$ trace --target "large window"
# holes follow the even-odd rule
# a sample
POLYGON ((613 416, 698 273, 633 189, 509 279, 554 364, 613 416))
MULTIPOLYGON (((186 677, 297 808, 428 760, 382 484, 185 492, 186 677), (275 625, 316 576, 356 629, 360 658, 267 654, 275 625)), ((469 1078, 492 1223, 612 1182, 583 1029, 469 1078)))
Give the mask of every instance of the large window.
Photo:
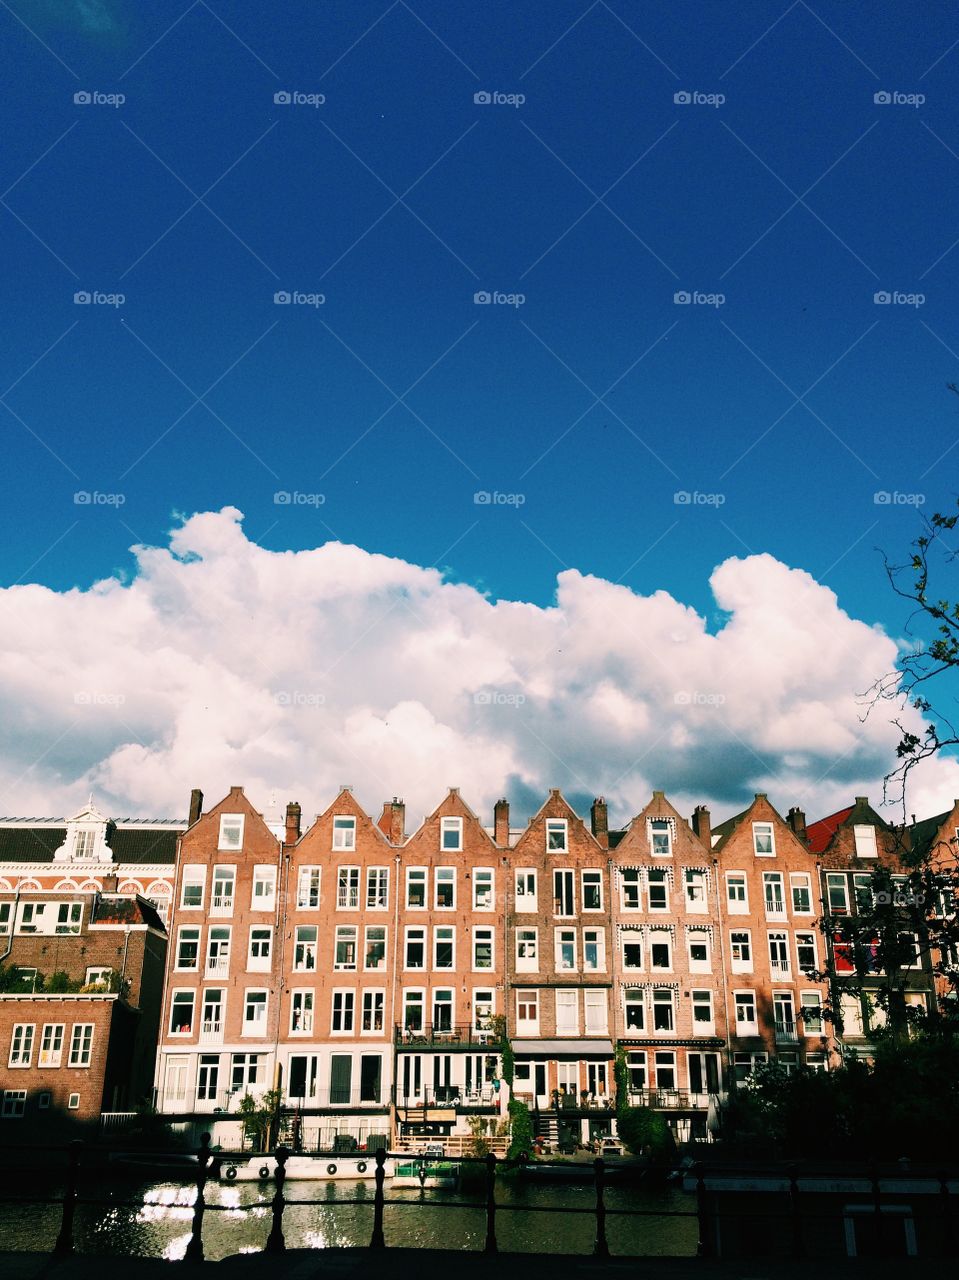
POLYGON ((290 1026, 291 1034, 305 1035, 312 1033, 314 1024, 314 991, 310 989, 292 990, 291 997, 291 1021, 290 1026))
POLYGON ((733 930, 730 934, 731 962, 732 973, 752 972, 753 966, 751 947, 751 936, 749 930, 733 930))
POLYGON ((405 990, 403 997, 404 1019, 403 1023, 405 1031, 412 1032, 421 1032, 424 1024, 424 992, 420 990, 405 990))
POLYGON ((224 1006, 223 989, 219 988, 208 988, 204 994, 202 1007, 201 1026, 202 1034, 207 1037, 215 1037, 221 1035, 223 1030, 223 1010, 224 1006))
POLYGON ((171 1003, 170 1035, 189 1035, 193 1034, 194 1012, 196 993, 191 990, 176 990, 172 992, 171 1003))
POLYGON ((740 991, 734 993, 734 1000, 736 1027, 738 1034, 755 1034, 757 1030, 756 1000, 754 991, 740 991))
POLYGON ((704 869, 696 868, 685 868, 684 875, 686 910, 691 913, 704 913, 708 910, 707 893, 707 874, 704 869))
POLYGON ((455 926, 434 926, 433 937, 433 969, 438 970, 452 970, 455 966, 455 926))
POLYGON ((556 1030, 558 1035, 579 1035, 578 992, 574 989, 556 989, 555 996, 556 1030))
POLYGON ((801 992, 800 1008, 804 1031, 806 1035, 817 1036, 823 1035, 823 1021, 820 994, 816 991, 801 992))
POLYGON ((711 936, 705 929, 688 932, 687 939, 688 962, 690 973, 711 973, 711 936))
POLYGON ((827 905, 828 912, 833 915, 844 915, 849 913, 849 903, 847 879, 846 875, 842 873, 826 873, 827 905))
POLYGON ((92 1048, 94 1032, 94 1023, 78 1023, 73 1026, 72 1030, 68 1063, 71 1068, 85 1068, 90 1066, 92 1055, 92 1048))
POLYGON ((455 869, 450 867, 436 867, 434 876, 435 896, 435 909, 450 910, 455 908, 455 869))
POLYGON ((581 875, 582 907, 583 911, 602 911, 603 905, 602 872, 598 870, 582 870, 581 875))
POLYGON ((524 1035, 537 1035, 539 1030, 539 993, 535 990, 520 990, 516 992, 517 1022, 517 1032, 524 1035))
POLYGON ((388 908, 389 867, 372 867, 367 870, 367 883, 366 904, 368 910, 384 910, 388 908))
POLYGON ((791 970, 788 945, 788 934, 784 931, 777 931, 768 933, 768 939, 770 970, 773 980, 782 980, 791 977, 791 970))
POLYGON ((206 867, 193 865, 183 867, 183 876, 181 884, 181 909, 198 909, 203 907, 206 867))
POLYGON ((386 965, 386 947, 387 931, 386 926, 365 926, 364 968, 367 972, 385 969, 386 965))
POLYGON ((319 905, 320 897, 321 868, 314 866, 304 866, 299 869, 297 885, 297 908, 314 908, 319 905))
POLYGON ((584 1006, 585 1034, 606 1034, 608 1030, 608 1013, 607 998, 605 990, 584 990, 584 1006))
POLYGON ((441 835, 440 846, 443 851, 450 851, 457 852, 463 850, 463 820, 459 817, 443 817, 441 821, 441 835))
POLYGON ((772 918, 785 918, 785 906, 783 888, 783 876, 779 873, 768 873, 763 873, 764 900, 766 916, 772 918))
POLYGON ((654 988, 652 995, 653 1017, 653 1028, 654 1032, 671 1033, 675 1030, 675 994, 673 990, 668 988, 654 988))
POLYGON ((727 896, 727 910, 729 914, 748 914, 748 901, 747 880, 744 872, 727 872, 726 876, 727 896))
POLYGON ((536 972, 538 968, 538 930, 534 927, 521 927, 516 929, 516 969, 520 972, 536 972))
POLYGON ((242 848, 244 829, 244 814, 223 814, 220 818, 218 849, 235 851, 242 848))
POLYGON ((798 968, 803 973, 810 973, 818 970, 817 944, 815 932, 797 932, 795 936, 798 968))
POLYGON ((31 1066, 35 1028, 34 1024, 14 1024, 12 1031, 10 1053, 8 1063, 9 1068, 27 1068, 31 1066))
POLYGON ((790 878, 792 909, 794 914, 812 914, 812 899, 809 873, 791 873, 790 878))
POLYGON ((251 926, 249 937, 249 951, 247 969, 254 971, 269 971, 271 967, 272 935, 272 927, 266 926, 251 926))
POLYGON ((355 991, 339 989, 332 992, 331 1034, 347 1034, 353 1032, 355 997, 355 991))
POLYGON ((495 905, 494 890, 494 871, 490 868, 476 867, 473 871, 473 910, 493 910, 495 905))
POLYGON ((583 930, 583 971, 604 972, 606 968, 605 937, 605 931, 601 928, 588 928, 583 930))
POLYGON ((557 870, 553 872, 554 898, 554 916, 571 916, 575 914, 574 885, 575 878, 573 870, 557 870))
POLYGON ((638 970, 643 968, 643 935, 639 929, 622 931, 622 942, 623 968, 629 970, 638 970))
POLYGON ((493 928, 483 928, 475 927, 473 931, 473 970, 488 970, 493 968, 493 952, 494 932, 493 928))
POLYGON ((232 866, 215 866, 213 876, 211 911, 218 914, 229 914, 233 912, 236 874, 236 868, 232 866))
POLYGON ((208 974, 226 973, 229 969, 229 959, 231 935, 231 926, 211 926, 208 941, 206 970, 208 974))
POLYGON ((669 885, 668 872, 664 869, 650 868, 647 873, 648 908, 650 912, 664 912, 669 910, 669 885))
POLYGON ((377 989, 372 990, 368 989, 363 992, 362 1005, 362 1016, 361 1031, 365 1034, 373 1034, 382 1032, 384 1028, 384 1009, 385 995, 384 991, 377 989))
POLYGON ((338 870, 337 883, 337 910, 357 910, 359 906, 360 869, 356 866, 340 866, 338 870))
POLYGON ((697 1036, 710 1036, 714 1034, 714 1020, 712 991, 705 989, 693 989, 691 995, 693 1030, 693 1034, 697 1036))
POLYGON ((537 878, 535 870, 527 869, 518 869, 515 873, 515 904, 517 912, 537 912, 537 878))
POLYGON ((333 816, 333 851, 353 851, 356 846, 356 818, 352 816, 333 816))
POLYGON ((178 932, 176 962, 176 970, 197 970, 199 966, 199 948, 200 930, 199 926, 181 926, 178 932))
POLYGON ((334 969, 339 971, 356 970, 357 966, 357 927, 352 925, 336 926, 334 945, 334 969))
POLYGON ((565 929, 554 930, 555 966, 556 971, 576 971, 577 966, 576 957, 576 930, 571 928, 565 929))
POLYGON ((876 830, 872 825, 855 825, 853 829, 856 856, 862 858, 874 858, 878 857, 876 830))
POLYGON ((648 825, 649 842, 652 855, 658 857, 666 857, 672 855, 672 825, 668 819, 650 819, 648 825))
POLYGON ((252 911, 273 911, 275 907, 276 881, 276 868, 268 865, 256 865, 254 869, 251 906, 252 911))
POLYGON ((626 1030, 628 1034, 637 1034, 645 1031, 645 1007, 644 994, 642 988, 626 988, 624 997, 626 1030))
POLYGON ((412 867, 406 870, 406 904, 408 908, 417 909, 426 909, 427 904, 426 895, 426 882, 427 872, 426 868, 412 867))
POLYGON ((649 938, 650 960, 651 969, 655 970, 672 971, 672 935, 666 930, 651 930, 649 938))
POLYGON ((245 995, 242 1035, 265 1035, 267 1022, 268 992, 263 990, 246 990, 245 995))
POLYGON ((546 847, 548 852, 557 853, 564 853, 568 851, 568 824, 566 819, 546 819, 546 847))
POLYGON ((637 868, 623 868, 620 872, 621 907, 623 911, 639 911, 641 907, 641 871, 637 868))
POLYGON ((752 827, 754 850, 755 856, 775 856, 774 832, 772 823, 764 822, 753 822, 752 827))
POLYGON ((38 1061, 38 1067, 59 1067, 61 1063, 65 1024, 45 1024, 42 1029, 38 1061))
POLYGON ((81 928, 82 916, 82 903, 61 903, 58 908, 58 914, 55 934, 78 934, 81 928))
POLYGON ((293 969, 297 971, 311 971, 316 968, 317 954, 317 926, 309 925, 296 926, 294 948, 293 969))
POLYGON ((426 927, 412 927, 408 926, 405 931, 404 966, 405 970, 423 970, 426 966, 426 927))

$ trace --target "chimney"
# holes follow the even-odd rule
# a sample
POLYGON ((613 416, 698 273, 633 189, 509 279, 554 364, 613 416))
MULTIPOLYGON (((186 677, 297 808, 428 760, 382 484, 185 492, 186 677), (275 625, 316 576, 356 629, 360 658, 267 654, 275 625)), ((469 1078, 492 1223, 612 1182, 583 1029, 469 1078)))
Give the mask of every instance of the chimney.
POLYGON ((285 832, 285 843, 292 846, 299 839, 301 831, 301 806, 296 802, 289 802, 286 807, 285 832))
POLYGON ((392 800, 384 803, 383 811, 378 821, 377 825, 392 844, 397 845, 402 844, 405 838, 405 803, 400 799, 394 796, 392 800))
POLYGON ((608 829, 608 807, 604 797, 597 797, 593 802, 591 809, 591 827, 592 833, 602 848, 609 848, 608 829))
POLYGON ((806 839, 806 820, 805 813, 799 808, 794 806, 788 811, 787 820, 794 833, 801 839, 806 839))
POLYGON ((494 810, 494 842, 501 847, 509 847, 509 803, 504 797, 495 803, 494 810))
POLYGON ((696 807, 692 817, 691 825, 694 832, 707 849, 712 848, 711 835, 711 818, 710 811, 707 806, 701 804, 696 807))
POLYGON ((103 892, 112 894, 117 892, 118 884, 118 877, 116 873, 109 873, 104 875, 103 880, 103 892))
POLYGON ((202 813, 203 801, 203 792, 199 789, 192 789, 190 797, 188 826, 191 826, 198 820, 202 813))

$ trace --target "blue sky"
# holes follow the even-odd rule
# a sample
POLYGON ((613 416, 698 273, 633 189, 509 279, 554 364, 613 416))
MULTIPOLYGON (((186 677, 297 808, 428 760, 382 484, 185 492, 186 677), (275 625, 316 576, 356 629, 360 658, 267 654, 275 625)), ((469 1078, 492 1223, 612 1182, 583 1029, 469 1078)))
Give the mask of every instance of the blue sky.
POLYGON ((766 552, 829 586, 847 612, 899 635, 904 612, 887 588, 878 547, 899 555, 919 530, 917 513, 952 505, 959 405, 945 386, 958 378, 956 197, 959 193, 959 8, 845 3, 634 3, 627 0, 288 3, 270 11, 249 3, 4 0, 0 12, 5 54, 0 412, 6 463, 0 507, 0 581, 66 588, 136 571, 130 544, 164 545, 176 515, 239 507, 248 537, 268 550, 302 550, 335 539, 426 566, 501 598, 549 604, 566 565, 647 594, 662 588, 720 625, 708 575, 726 557, 766 552), (275 303, 277 292, 324 297, 320 305, 275 303), (79 291, 124 301, 74 302, 79 291), (514 299, 478 305, 481 290, 514 299), (477 491, 511 499, 476 503, 477 491))

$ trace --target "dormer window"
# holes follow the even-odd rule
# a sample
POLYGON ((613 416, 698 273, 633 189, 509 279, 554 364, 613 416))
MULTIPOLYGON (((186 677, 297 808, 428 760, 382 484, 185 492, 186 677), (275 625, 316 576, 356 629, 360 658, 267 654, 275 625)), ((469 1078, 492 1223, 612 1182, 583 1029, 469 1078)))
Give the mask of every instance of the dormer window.
POLYGON ((94 850, 95 838, 95 832, 88 830, 81 830, 76 833, 74 845, 74 857, 79 860, 87 860, 92 859, 94 850))
POLYGON ((446 851, 462 851, 463 845, 463 820, 459 817, 443 817, 441 821, 441 850, 446 851))
POLYGON ((240 850, 242 846, 244 826, 244 814, 223 814, 220 818, 218 849, 223 850, 240 850))
POLYGON ((568 834, 567 830, 568 824, 566 819, 546 819, 546 840, 547 852, 568 852, 568 834))
POLYGON ((650 819, 649 824, 649 841, 652 855, 658 857, 667 857, 672 855, 672 825, 669 819, 650 819))
POLYGON ((856 856, 862 858, 874 858, 878 857, 876 831, 872 825, 854 825, 854 835, 856 856))

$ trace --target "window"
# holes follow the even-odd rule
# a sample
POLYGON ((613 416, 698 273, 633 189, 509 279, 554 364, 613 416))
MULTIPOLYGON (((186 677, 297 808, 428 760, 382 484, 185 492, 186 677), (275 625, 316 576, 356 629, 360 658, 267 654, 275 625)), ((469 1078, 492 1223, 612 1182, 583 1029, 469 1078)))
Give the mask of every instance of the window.
POLYGON ((643 991, 639 988, 626 988, 624 997, 625 1007, 625 1020, 627 1033, 637 1033, 645 1031, 645 1005, 643 991))
POLYGON ((268 911, 272 912, 275 908, 276 882, 276 868, 268 865, 258 865, 254 867, 251 904, 251 910, 256 911, 268 911))
POLYGON ((179 970, 196 970, 198 966, 198 959, 200 928, 192 926, 181 926, 178 933, 176 963, 175 967, 179 970))
POLYGON ((376 910, 386 910, 388 906, 389 869, 385 867, 372 867, 367 870, 367 879, 366 902, 367 909, 376 910))
POLYGON ((95 833, 90 830, 81 830, 76 833, 74 842, 73 857, 78 860, 89 859, 93 857, 95 838, 95 833))
POLYGON ((669 884, 667 871, 663 869, 648 869, 647 876, 648 908, 650 912, 669 910, 669 884))
POLYGON ((704 913, 708 910, 707 895, 707 874, 705 870, 698 868, 686 868, 684 872, 684 878, 686 910, 691 913, 704 913))
POLYGON ((672 823, 667 819, 650 819, 648 829, 650 849, 653 856, 660 857, 672 856, 672 823))
POLYGON ((227 914, 232 913, 234 901, 235 879, 235 867, 219 866, 214 868, 212 892, 211 912, 227 914))
POLYGON ((755 1034, 757 1030, 756 1001, 754 992, 750 991, 734 992, 734 1003, 736 1019, 736 1029, 739 1034, 755 1034))
POLYGON ((318 932, 316 926, 301 925, 296 927, 295 934, 293 969, 300 971, 310 971, 316 969, 317 951, 317 936, 318 932))
POLYGON ((744 872, 727 872, 726 877, 727 909, 730 914, 748 914, 748 896, 746 876, 744 872))
POLYGON ((584 971, 603 972, 606 968, 605 939, 605 931, 601 929, 583 929, 583 963, 584 971))
POLYGON ((230 926, 211 926, 208 942, 206 970, 208 974, 228 972, 231 931, 230 926))
POLYGON ((268 997, 268 992, 261 990, 247 990, 245 994, 244 1015, 242 1034, 247 1035, 266 1035, 268 997))
POLYGON ((255 971, 267 971, 271 968, 272 928, 267 926, 251 926, 249 936, 249 948, 247 969, 255 971))
POLYGON ((578 992, 574 990, 557 989, 555 993, 556 1035, 579 1035, 578 998, 578 992))
POLYGON ((203 907, 206 868, 199 866, 186 866, 183 870, 183 877, 181 887, 181 909, 195 909, 203 907))
POLYGON ((643 969, 643 944, 642 935, 639 930, 624 930, 622 937, 623 969, 643 969))
POLYGON ((337 910, 357 910, 359 906, 359 892, 360 870, 355 866, 342 866, 338 868, 337 887, 337 910))
POLYGON ((91 1064, 94 1023, 78 1023, 73 1026, 72 1030, 68 1062, 70 1068, 85 1068, 91 1064))
POLYGON ((566 819, 546 819, 546 847, 548 852, 559 853, 568 851, 568 825, 566 819))
POLYGON ((455 928, 451 926, 435 926, 433 933, 433 969, 438 970, 449 970, 455 967, 454 959, 455 953, 455 928))
POLYGON ((595 870, 583 870, 581 874, 582 882, 582 910, 587 911, 599 911, 603 910, 602 875, 601 871, 595 870))
POLYGON ((756 1067, 768 1061, 768 1055, 765 1051, 751 1052, 734 1052, 733 1059, 733 1067, 735 1076, 738 1081, 743 1081, 754 1071, 756 1067))
POLYGON ((555 970, 560 971, 576 971, 577 967, 576 956, 576 929, 556 929, 554 933, 555 937, 555 970))
POLYGON ((223 990, 218 988, 209 988, 205 993, 202 1007, 201 1028, 203 1036, 219 1036, 223 1028, 223 990))
POLYGON ((490 928, 473 928, 473 970, 493 969, 493 944, 494 930, 490 928))
POLYGON ((868 911, 873 906, 872 874, 853 874, 853 888, 858 912, 868 911))
POLYGON ((675 1028, 674 992, 668 988, 653 988, 653 1031, 658 1032, 673 1032, 675 1028))
POLYGON ((361 1031, 366 1034, 371 1034, 382 1032, 384 1028, 385 993, 381 990, 368 990, 363 991, 361 1031))
POLYGON ((653 970, 663 970, 670 971, 672 967, 672 938, 669 933, 661 930, 650 931, 650 965, 653 970))
POLYGON ((386 965, 386 943, 387 933, 386 926, 366 926, 365 931, 364 964, 364 970, 373 971, 385 969, 386 965))
POLYGON ((290 1028, 291 1034, 312 1034, 314 1022, 314 991, 308 989, 292 990, 291 997, 291 1015, 290 1028))
POLYGON ((49 1110, 52 1098, 52 1093, 48 1090, 39 1093, 38 1098, 38 1109, 49 1110))
POLYGON ((427 872, 425 868, 408 868, 406 874, 406 904, 408 908, 419 909, 425 909, 427 905, 426 898, 426 880, 427 872))
POLYGON ((912 932, 900 932, 898 936, 898 942, 903 954, 901 968, 921 968, 921 954, 918 936, 912 932))
POLYGON ((712 1035, 714 1031, 714 1021, 712 991, 699 989, 691 991, 693 1035, 712 1035))
POLYGON ((199 1060, 197 1087, 197 1101, 215 1101, 218 1093, 219 1063, 219 1055, 209 1054, 201 1054, 199 1060))
POLYGON ((260 1054, 252 1053, 234 1053, 231 1058, 231 1087, 234 1092, 242 1090, 249 1086, 254 1086, 260 1083, 259 1078, 260 1054))
POLYGON ((420 990, 406 990, 404 994, 404 1006, 403 1025, 405 1030, 409 1032, 413 1031, 418 1032, 423 1030, 424 1008, 424 993, 420 990))
POLYGON ((356 846, 356 819, 352 816, 333 816, 333 842, 332 847, 334 851, 353 851, 356 846))
POLYGON ((2 902, 0 905, 0 936, 6 935, 10 934, 11 902, 2 902))
POLYGON ((753 966, 751 952, 751 936, 749 930, 739 930, 730 932, 731 960, 731 968, 733 973, 752 972, 753 966))
POLYGON ((575 914, 574 890, 574 872, 570 870, 558 870, 553 872, 554 894, 554 916, 571 916, 575 914))
POLYGON ((35 934, 39 932, 45 932, 42 928, 43 922, 42 918, 45 912, 45 903, 28 903, 22 905, 19 931, 23 933, 35 934))
POLYGON ((784 932, 772 932, 768 934, 768 942, 770 969, 773 980, 781 980, 790 976, 791 970, 788 948, 788 934, 784 932))
POLYGON ((820 994, 815 991, 801 992, 800 1003, 800 1009, 805 1035, 821 1036, 823 1029, 823 1023, 820 994))
POLYGON ((59 905, 57 923, 55 929, 55 934, 76 934, 80 932, 82 916, 82 903, 64 903, 59 905))
POLYGON ((816 936, 814 932, 797 932, 795 936, 796 940, 797 964, 799 971, 807 974, 816 971, 818 967, 816 936))
POLYGON ((453 909, 455 905, 455 868, 436 867, 434 875, 435 907, 440 910, 453 909))
POLYGON ((803 873, 795 873, 790 875, 792 909, 795 914, 812 914, 812 900, 809 874, 803 873))
POLYGON ((711 973, 711 941, 709 933, 704 930, 698 930, 688 933, 687 938, 688 962, 690 973, 711 973))
POLYGON ((490 868, 478 868, 473 869, 473 910, 493 910, 495 905, 494 890, 494 871, 490 868))
POLYGON ((173 991, 171 1007, 170 1035, 190 1035, 193 1031, 195 992, 188 990, 173 991))
POLYGON ((633 1093, 645 1091, 647 1081, 646 1070, 646 1054, 642 1051, 629 1051, 626 1058, 627 1078, 629 1091, 633 1093))
POLYGON ((22 1118, 25 1114, 26 1090, 15 1090, 5 1089, 2 1094, 2 1107, 0 1107, 0 1118, 22 1118))
POLYGON ((38 1062, 38 1067, 59 1067, 61 1063, 65 1024, 45 1024, 42 1029, 38 1062))
POLYGON ((425 968, 426 927, 408 927, 405 931, 404 968, 408 970, 421 970, 425 968))
POLYGON ((517 912, 537 912, 537 878, 535 870, 521 869, 515 872, 515 904, 517 912))
POLYGON ((516 995, 517 1005, 517 1031, 523 1034, 530 1035, 538 1034, 539 1024, 538 1001, 538 992, 534 990, 519 990, 516 995))
POLYGON ((518 972, 536 972, 538 968, 538 930, 534 928, 516 928, 516 968, 518 972))
POLYGON ((671 1091, 676 1089, 676 1054, 671 1051, 656 1051, 655 1056, 655 1084, 658 1091, 671 1091))
POLYGON ((754 850, 755 856, 775 856, 773 824, 765 822, 753 822, 752 827, 754 850))
POLYGON ((826 873, 827 901, 828 913, 835 915, 845 915, 849 913, 849 904, 847 882, 847 877, 841 873, 826 873))
POLYGON ((847 994, 843 994, 840 999, 840 1009, 844 1036, 862 1037, 864 1033, 864 1025, 862 1005, 860 997, 847 994))
POLYGON ((244 826, 244 815, 232 814, 225 814, 220 817, 218 849, 223 850, 238 850, 242 849, 244 826))
POLYGON ((783 892, 783 876, 779 873, 763 873, 763 879, 765 910, 767 917, 786 917, 783 892))
POLYGON ((331 1067, 329 1100, 331 1105, 349 1105, 352 1095, 352 1074, 353 1058, 348 1055, 332 1054, 331 1059, 331 1067))
POLYGON ((14 1024, 12 1031, 11 1044, 8 1066, 12 1068, 27 1068, 31 1066, 35 1028, 34 1024, 14 1024))
POLYGON ((853 830, 856 856, 862 858, 874 858, 878 857, 876 830, 872 825, 854 825, 853 830))
POLYGON ((584 990, 584 1002, 585 1034, 606 1034, 608 1029, 608 1013, 606 992, 602 990, 584 990))
POLYGON ((463 845, 463 820, 459 817, 443 817, 441 821, 441 835, 440 846, 443 851, 462 851, 463 845))
POLYGON ((833 936, 833 955, 835 967, 837 974, 848 975, 855 973, 854 951, 852 943, 844 939, 842 933, 837 931, 833 936))
POLYGON ((434 1032, 445 1033, 451 1032, 453 1028, 453 993, 451 989, 436 989, 433 993, 432 1018, 432 1027, 434 1032))
POLYGON ((350 925, 336 927, 334 945, 334 970, 357 970, 357 927, 350 925))
POLYGON ((620 873, 621 908, 625 911, 639 911, 641 907, 641 874, 638 868, 623 868, 620 873))
POLYGON ((355 992, 351 990, 333 990, 332 998, 331 1034, 346 1034, 353 1032, 355 992))
POLYGON ((777 1038, 792 1039, 796 1037, 796 1029, 794 1000, 792 994, 788 992, 774 992, 773 1001, 775 1032, 777 1038))
POLYGON ((480 1032, 490 1030, 491 1023, 495 1010, 495 991, 488 989, 473 989, 473 1029, 480 1032))
POLYGON ((297 909, 319 907, 320 892, 321 868, 314 866, 304 866, 299 869, 297 885, 297 909))

